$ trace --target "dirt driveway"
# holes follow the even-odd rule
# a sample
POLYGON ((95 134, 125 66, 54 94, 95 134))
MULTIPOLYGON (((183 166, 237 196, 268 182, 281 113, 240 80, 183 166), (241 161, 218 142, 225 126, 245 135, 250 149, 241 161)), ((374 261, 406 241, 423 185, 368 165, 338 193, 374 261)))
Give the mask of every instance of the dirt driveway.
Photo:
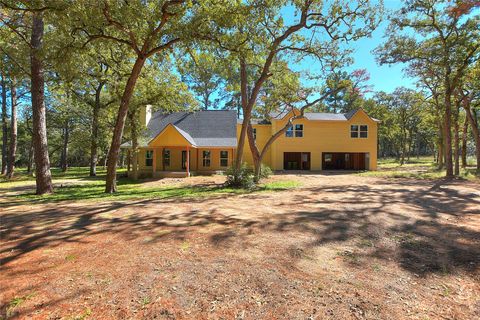
POLYGON ((302 187, 293 190, 217 196, 206 199, 153 200, 101 203, 65 203, 1 207, 1 251, 0 301, 4 317, 43 319, 294 319, 472 319, 480 318, 480 186, 474 183, 361 177, 356 175, 293 175, 273 178, 301 181, 302 187))

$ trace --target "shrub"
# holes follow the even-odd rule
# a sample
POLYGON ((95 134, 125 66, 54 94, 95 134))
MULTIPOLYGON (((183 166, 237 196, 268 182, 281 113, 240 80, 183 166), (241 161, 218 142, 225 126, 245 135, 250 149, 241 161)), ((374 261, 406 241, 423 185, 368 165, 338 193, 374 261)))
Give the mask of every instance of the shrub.
POLYGON ((253 174, 251 168, 250 170, 244 162, 238 170, 233 166, 229 167, 226 171, 227 180, 226 181, 226 185, 231 187, 240 188, 248 188, 246 189, 252 188, 255 186, 253 174))
POLYGON ((260 177, 258 178, 262 179, 267 178, 272 175, 273 171, 272 170, 269 166, 265 165, 262 162, 260 170, 260 177))

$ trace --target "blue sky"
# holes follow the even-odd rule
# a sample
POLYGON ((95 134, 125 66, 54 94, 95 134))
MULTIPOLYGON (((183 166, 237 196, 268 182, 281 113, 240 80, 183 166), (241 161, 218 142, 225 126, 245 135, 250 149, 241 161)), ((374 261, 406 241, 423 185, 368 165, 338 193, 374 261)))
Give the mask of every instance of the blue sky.
MULTIPOLYGON (((385 65, 381 66, 376 63, 375 57, 371 52, 385 41, 384 34, 389 23, 387 19, 387 12, 386 12, 384 20, 374 32, 371 37, 348 43, 348 47, 354 50, 353 56, 354 63, 344 69, 350 72, 356 69, 367 69, 371 76, 369 83, 372 87, 372 91, 379 91, 392 92, 398 87, 402 86, 415 88, 415 79, 405 76, 402 70, 403 64, 390 65, 392 66, 385 65)), ((307 58, 297 65, 292 66, 294 70, 300 71, 303 70, 312 70, 317 71, 314 64, 319 62, 307 58)), ((398 0, 385 0, 384 4, 386 11, 390 11, 396 10, 402 7, 402 2, 398 0)), ((286 11, 285 14, 286 24, 290 24, 290 19, 294 20, 293 12, 286 11)))
MULTIPOLYGON (((372 50, 385 41, 383 37, 388 24, 386 18, 374 32, 371 38, 366 38, 356 42, 352 47, 356 49, 353 57, 355 61, 351 69, 367 69, 371 76, 370 81, 374 91, 381 91, 392 92, 395 88, 400 86, 411 87, 415 87, 415 80, 404 75, 402 71, 403 65, 399 64, 388 66, 387 65, 381 66, 377 65, 375 58, 372 54, 372 50)), ((393 0, 386 0, 384 3, 386 10, 395 10, 400 8, 402 4, 401 1, 393 0)))

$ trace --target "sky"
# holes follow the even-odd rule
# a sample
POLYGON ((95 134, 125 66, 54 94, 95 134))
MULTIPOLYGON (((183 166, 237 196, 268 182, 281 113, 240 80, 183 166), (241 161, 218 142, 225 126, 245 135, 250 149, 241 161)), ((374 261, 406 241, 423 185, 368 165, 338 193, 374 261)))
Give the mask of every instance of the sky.
MULTIPOLYGON (((370 74, 370 78, 369 83, 372 87, 372 92, 379 91, 392 92, 398 87, 402 86, 411 88, 415 88, 415 79, 405 76, 402 69, 405 66, 401 64, 390 65, 392 66, 384 65, 382 66, 378 65, 372 52, 376 47, 382 44, 385 40, 384 36, 387 27, 389 23, 386 16, 384 20, 373 33, 371 37, 348 43, 348 47, 354 50, 353 55, 354 63, 345 69, 350 72, 356 69, 366 69, 370 74)), ((306 59, 295 66, 292 66, 294 70, 315 70, 314 60, 306 59)), ((402 7, 402 2, 398 0, 384 0, 384 5, 386 10, 396 10, 402 7)), ((286 23, 288 24, 290 19, 293 19, 293 13, 286 13, 286 23)))
MULTIPOLYGON (((351 69, 367 69, 371 75, 370 82, 374 91, 379 91, 392 92, 396 88, 400 86, 411 87, 415 87, 415 79, 405 76, 402 71, 403 65, 401 64, 379 66, 376 62, 372 52, 374 49, 385 41, 383 37, 386 29, 388 25, 388 21, 383 21, 380 25, 374 32, 371 38, 365 38, 358 41, 353 45, 355 52, 353 55, 354 63, 351 69)), ((386 10, 395 10, 401 8, 401 1, 393 0, 386 0, 384 3, 386 10)))

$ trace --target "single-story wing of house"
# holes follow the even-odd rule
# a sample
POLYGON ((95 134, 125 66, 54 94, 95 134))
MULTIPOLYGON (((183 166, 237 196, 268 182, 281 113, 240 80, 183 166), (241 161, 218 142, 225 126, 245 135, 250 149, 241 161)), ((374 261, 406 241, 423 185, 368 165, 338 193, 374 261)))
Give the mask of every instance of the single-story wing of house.
MULTIPOLYGON (((193 174, 211 174, 226 170, 233 163, 237 149, 237 139, 241 131, 242 119, 237 119, 236 111, 222 110, 205 110, 190 112, 182 112, 164 113, 160 111, 152 112, 151 106, 146 106, 140 113, 140 124, 146 128, 146 132, 139 141, 137 163, 140 175, 157 177, 174 176, 189 176, 193 174)), ((296 119, 291 127, 270 146, 262 162, 274 170, 304 170, 308 171, 331 170, 377 170, 377 126, 379 121, 368 116, 362 108, 344 114, 328 113, 305 113, 303 118, 296 119)), ((286 124, 289 118, 300 111, 295 109, 288 112, 272 114, 268 120, 252 119, 255 142, 261 150, 271 136, 286 124)), ((254 162, 247 142, 243 152, 243 161, 250 165, 254 162)), ((131 152, 131 142, 125 142, 121 147, 131 152)))

